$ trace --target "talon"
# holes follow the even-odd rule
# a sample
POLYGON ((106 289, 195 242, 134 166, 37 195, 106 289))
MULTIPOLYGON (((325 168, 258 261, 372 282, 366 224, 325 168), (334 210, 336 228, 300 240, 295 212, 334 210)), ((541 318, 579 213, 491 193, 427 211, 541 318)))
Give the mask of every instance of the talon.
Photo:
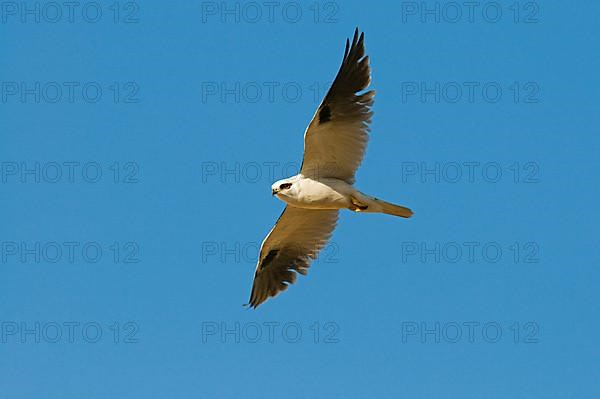
POLYGON ((351 203, 352 205, 348 208, 356 212, 360 212, 365 210, 368 209, 368 205, 366 205, 358 201, 356 198, 352 197, 351 198, 351 203))

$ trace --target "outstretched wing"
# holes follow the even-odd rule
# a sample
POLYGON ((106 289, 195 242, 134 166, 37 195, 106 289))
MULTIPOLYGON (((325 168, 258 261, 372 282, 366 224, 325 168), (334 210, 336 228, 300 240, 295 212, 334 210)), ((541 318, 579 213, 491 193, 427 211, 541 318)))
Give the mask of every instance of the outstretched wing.
POLYGON ((249 302, 250 306, 255 308, 268 299, 287 289, 288 285, 294 283, 297 277, 296 272, 306 276, 311 261, 315 259, 318 253, 325 245, 331 236, 336 224, 338 216, 338 210, 311 210, 287 206, 271 231, 262 243, 249 302))
POLYGON ((372 114, 370 109, 373 103, 374 91, 356 94, 369 86, 370 76, 369 57, 365 56, 364 39, 364 33, 358 34, 357 27, 351 45, 347 39, 343 61, 338 73, 331 87, 306 130, 304 138, 304 158, 300 173, 308 177, 334 177, 354 184, 354 175, 363 158, 368 140, 369 125, 372 114))

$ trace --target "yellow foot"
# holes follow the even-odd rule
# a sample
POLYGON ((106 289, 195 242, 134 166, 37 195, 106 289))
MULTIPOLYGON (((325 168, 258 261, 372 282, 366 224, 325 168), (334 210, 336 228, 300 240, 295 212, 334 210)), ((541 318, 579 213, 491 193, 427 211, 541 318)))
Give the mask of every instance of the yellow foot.
POLYGON ((351 199, 351 204, 349 208, 351 210, 356 212, 360 212, 365 210, 368 209, 368 205, 362 203, 355 198, 351 196, 350 201, 351 199))

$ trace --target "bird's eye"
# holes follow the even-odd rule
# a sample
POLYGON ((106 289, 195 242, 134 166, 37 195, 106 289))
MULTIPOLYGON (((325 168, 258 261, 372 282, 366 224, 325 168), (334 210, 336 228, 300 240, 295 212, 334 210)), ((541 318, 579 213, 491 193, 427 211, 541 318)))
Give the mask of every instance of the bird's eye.
POLYGON ((279 190, 284 190, 288 189, 293 185, 290 183, 284 183, 282 184, 281 184, 279 188, 281 189, 279 190))

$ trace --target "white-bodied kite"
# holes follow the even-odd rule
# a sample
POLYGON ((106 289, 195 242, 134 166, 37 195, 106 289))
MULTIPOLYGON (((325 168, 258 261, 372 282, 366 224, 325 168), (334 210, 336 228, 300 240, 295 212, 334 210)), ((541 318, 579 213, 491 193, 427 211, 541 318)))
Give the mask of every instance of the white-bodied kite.
POLYGON ((287 204, 275 225, 262 243, 250 298, 248 305, 254 308, 285 289, 296 281, 296 272, 305 275, 311 262, 330 238, 335 227, 340 209, 349 209, 356 212, 383 213, 407 218, 414 214, 410 209, 389 203, 367 195, 354 188, 355 173, 363 158, 366 148, 374 94, 373 90, 361 93, 370 83, 369 57, 365 56, 364 33, 358 34, 357 27, 351 45, 347 38, 343 60, 337 75, 324 99, 317 110, 304 135, 304 156, 299 175, 278 181, 272 185, 272 194, 287 204))

